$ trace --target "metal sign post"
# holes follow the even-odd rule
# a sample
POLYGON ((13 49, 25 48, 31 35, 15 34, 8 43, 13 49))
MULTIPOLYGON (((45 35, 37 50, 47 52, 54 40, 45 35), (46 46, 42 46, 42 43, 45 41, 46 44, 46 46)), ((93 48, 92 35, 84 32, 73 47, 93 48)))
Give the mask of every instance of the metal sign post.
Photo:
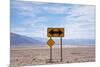
MULTIPOLYGON (((50 62, 52 62, 52 45, 50 48, 50 62)), ((50 38, 51 40, 51 37, 50 38)))
POLYGON ((51 37, 50 38, 47 43, 50 48, 50 62, 52 62, 52 46, 53 46, 55 42, 53 41, 51 37))
POLYGON ((61 51, 60 54, 61 52, 61 57, 60 61, 62 62, 63 59, 62 54, 62 37, 64 37, 64 28, 48 28, 47 31, 47 36, 50 37, 49 41, 48 39, 48 44, 50 47, 50 62, 52 62, 52 47, 55 42, 51 39, 51 37, 60 37, 60 47, 61 51))
POLYGON ((61 57, 60 61, 62 62, 62 37, 60 37, 60 41, 61 53, 61 57))
POLYGON ((50 62, 52 62, 52 46, 50 49, 50 62))

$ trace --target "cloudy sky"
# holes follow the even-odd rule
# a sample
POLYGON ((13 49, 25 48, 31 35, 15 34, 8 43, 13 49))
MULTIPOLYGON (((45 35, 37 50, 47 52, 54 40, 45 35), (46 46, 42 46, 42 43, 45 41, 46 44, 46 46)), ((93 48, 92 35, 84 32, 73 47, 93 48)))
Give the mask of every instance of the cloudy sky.
POLYGON ((25 35, 31 37, 36 37, 47 38, 47 28, 50 27, 65 28, 65 37, 63 38, 70 39, 95 39, 95 22, 96 24, 95 17, 95 6, 93 5, 87 5, 71 4, 64 4, 50 3, 34 2, 29 2, 17 1, 13 0, 12 2, 11 0, 11 32, 17 33, 18 34, 25 35))

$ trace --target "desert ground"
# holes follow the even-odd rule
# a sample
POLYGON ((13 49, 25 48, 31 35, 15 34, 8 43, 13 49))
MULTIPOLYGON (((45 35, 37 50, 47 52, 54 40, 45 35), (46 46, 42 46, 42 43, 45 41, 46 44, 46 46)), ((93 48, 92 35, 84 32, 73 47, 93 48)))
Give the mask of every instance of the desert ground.
POLYGON ((81 46, 77 47, 79 46, 75 47, 67 47, 63 46, 62 52, 63 50, 63 60, 64 61, 60 62, 60 47, 53 47, 52 50, 52 63, 49 61, 50 57, 50 51, 49 47, 37 47, 31 46, 29 47, 11 47, 10 60, 10 66, 13 67, 28 66, 34 65, 47 64, 51 64, 66 63, 73 63, 88 62, 94 62, 95 60, 95 46, 91 46, 79 47, 81 46))

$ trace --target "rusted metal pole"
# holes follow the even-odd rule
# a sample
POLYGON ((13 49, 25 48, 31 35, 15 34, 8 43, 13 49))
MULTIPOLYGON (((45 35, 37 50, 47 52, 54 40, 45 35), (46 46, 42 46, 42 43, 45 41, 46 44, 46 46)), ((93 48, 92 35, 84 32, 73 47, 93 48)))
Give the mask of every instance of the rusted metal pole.
POLYGON ((60 37, 60 43, 61 53, 61 57, 60 61, 62 62, 63 58, 62 57, 62 37, 60 37))
MULTIPOLYGON (((50 48, 50 61, 52 64, 52 45, 50 48)), ((51 37, 50 38, 51 40, 51 37)))

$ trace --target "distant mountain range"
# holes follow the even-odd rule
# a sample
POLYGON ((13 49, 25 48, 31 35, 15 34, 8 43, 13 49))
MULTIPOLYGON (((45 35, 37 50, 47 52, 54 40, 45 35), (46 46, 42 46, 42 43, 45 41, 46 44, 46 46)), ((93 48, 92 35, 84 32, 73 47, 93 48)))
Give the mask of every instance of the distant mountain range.
POLYGON ((10 44, 13 45, 18 45, 16 46, 21 45, 39 45, 44 43, 38 40, 36 40, 32 38, 25 36, 13 33, 10 33, 10 44))
MULTIPOLYGON (((15 46, 19 46, 28 45, 26 46, 31 45, 47 45, 47 43, 48 39, 44 38, 37 38, 35 37, 33 38, 22 35, 21 35, 14 33, 10 33, 10 44, 15 46)), ((63 41, 63 45, 95 45, 95 40, 93 39, 63 39, 62 43, 63 41)), ((54 39, 56 45, 57 43, 57 46, 60 42, 59 41, 61 40, 57 39, 54 39)))

